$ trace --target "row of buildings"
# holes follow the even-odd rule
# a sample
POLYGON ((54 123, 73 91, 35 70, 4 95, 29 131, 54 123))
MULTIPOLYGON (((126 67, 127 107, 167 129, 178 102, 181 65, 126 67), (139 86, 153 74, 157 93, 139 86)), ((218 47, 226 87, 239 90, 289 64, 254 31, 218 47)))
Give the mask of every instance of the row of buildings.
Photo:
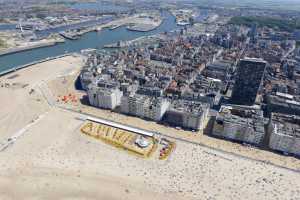
MULTIPOLYGON (((231 93, 229 101, 230 105, 222 105, 218 113, 214 122, 212 134, 215 136, 245 143, 249 143, 256 146, 267 147, 278 152, 288 153, 300 156, 300 148, 299 144, 300 140, 300 123, 299 119, 300 111, 300 105, 299 78, 297 74, 299 63, 297 59, 297 49, 293 47, 293 41, 286 41, 286 37, 276 37, 276 41, 273 36, 275 32, 267 28, 259 29, 254 26, 250 29, 249 36, 250 42, 246 42, 248 47, 241 51, 244 58, 238 61, 234 79, 231 83, 231 93)), ((277 35, 283 35, 286 33, 276 32, 277 35)), ((233 46, 235 42, 231 40, 233 46)))
POLYGON ((265 123, 262 111, 258 109, 254 109, 249 107, 233 106, 222 106, 216 118, 214 125, 213 135, 230 139, 242 142, 251 143, 251 144, 260 145, 263 141, 265 134, 264 127, 265 123))
MULTIPOLYGON (((153 121, 166 123, 173 126, 196 130, 202 130, 208 120, 209 109, 219 102, 223 85, 221 80, 202 75, 201 73, 207 62, 208 64, 215 53, 212 47, 203 42, 209 38, 199 37, 177 38, 170 40, 161 40, 156 44, 151 45, 141 48, 129 48, 121 51, 111 52, 95 52, 91 51, 87 52, 88 58, 86 65, 82 70, 80 77, 82 88, 87 91, 88 98, 91 105, 97 107, 111 110, 153 121), (194 42, 194 46, 190 44, 194 42), (199 48, 203 45, 203 49, 199 48)), ((223 73, 228 73, 226 68, 223 73)))
POLYGON ((279 152, 288 153, 300 156, 300 117, 295 115, 290 115, 278 113, 272 113, 270 119, 263 118, 263 112, 257 108, 233 105, 231 106, 222 106, 218 114, 214 123, 212 134, 216 136, 240 142, 244 142, 258 146, 267 146, 271 149, 279 152))
POLYGON ((209 105, 204 103, 195 103, 190 101, 182 100, 177 100, 171 101, 165 98, 161 97, 156 97, 139 94, 135 93, 136 94, 123 95, 122 91, 115 87, 109 87, 101 85, 90 84, 88 87, 87 92, 90 104, 93 106, 106 109, 115 110, 117 106, 120 108, 120 112, 128 115, 135 116, 146 119, 158 122, 162 121, 174 126, 177 126, 189 129, 198 130, 203 129, 208 119, 209 109, 209 105))
POLYGON ((166 36, 142 47, 133 46, 128 48, 106 54, 97 52, 89 56, 87 64, 80 75, 82 86, 87 92, 91 105, 158 122, 162 122, 177 127, 181 127, 196 130, 204 130, 210 117, 217 113, 213 125, 211 134, 215 136, 258 146, 268 147, 273 150, 300 155, 299 138, 299 122, 298 118, 300 105, 299 74, 297 57, 292 59, 290 55, 293 47, 292 42, 286 42, 267 40, 269 32, 263 33, 257 27, 254 40, 248 37, 253 37, 253 33, 248 34, 250 29, 230 25, 224 26, 213 35, 198 35, 194 36, 176 35, 166 36), (263 51, 274 52, 275 57, 263 51))

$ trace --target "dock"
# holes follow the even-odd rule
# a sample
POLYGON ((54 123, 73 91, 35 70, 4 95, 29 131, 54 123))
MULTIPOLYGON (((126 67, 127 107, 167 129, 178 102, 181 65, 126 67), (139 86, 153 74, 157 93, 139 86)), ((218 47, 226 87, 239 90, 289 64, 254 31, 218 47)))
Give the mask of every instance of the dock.
POLYGON ((163 20, 158 24, 135 24, 131 26, 129 26, 128 25, 127 30, 141 32, 146 32, 151 31, 156 29, 162 24, 163 20))
POLYGON ((75 40, 79 39, 79 35, 78 37, 77 33, 65 32, 60 32, 59 34, 63 37, 70 40, 75 40))
POLYGON ((59 33, 62 37, 63 37, 70 40, 76 40, 78 39, 83 35, 89 32, 96 31, 100 31, 101 29, 96 26, 93 26, 93 27, 78 29, 79 30, 63 31, 59 33))

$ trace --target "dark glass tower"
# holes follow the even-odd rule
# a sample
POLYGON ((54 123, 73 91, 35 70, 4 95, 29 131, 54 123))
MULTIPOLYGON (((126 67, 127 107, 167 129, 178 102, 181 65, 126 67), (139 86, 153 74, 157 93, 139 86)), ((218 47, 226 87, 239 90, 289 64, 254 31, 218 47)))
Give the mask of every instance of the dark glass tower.
POLYGON ((263 77, 267 63, 267 62, 260 59, 254 59, 246 58, 248 59, 244 59, 240 60, 238 67, 237 72, 235 83, 232 94, 231 101, 231 102, 235 104, 246 105, 253 105, 255 102, 263 77))

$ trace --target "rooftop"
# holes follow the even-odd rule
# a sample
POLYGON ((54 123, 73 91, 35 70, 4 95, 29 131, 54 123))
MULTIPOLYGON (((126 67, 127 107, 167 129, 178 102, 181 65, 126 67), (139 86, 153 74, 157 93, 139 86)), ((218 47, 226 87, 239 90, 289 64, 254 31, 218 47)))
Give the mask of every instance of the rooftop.
POLYGON ((293 137, 300 138, 300 116, 293 115, 289 115, 277 113, 272 113, 272 123, 275 124, 275 130, 277 134, 285 135, 293 137))
POLYGON ((204 103, 191 101, 181 100, 177 100, 172 103, 171 108, 172 109, 183 112, 186 112, 196 114, 200 114, 206 109, 210 106, 209 105, 204 103))
POLYGON ((240 124, 248 124, 246 125, 251 126, 258 131, 263 132, 264 130, 264 124, 263 111, 261 110, 250 108, 249 107, 221 106, 218 116, 217 115, 217 120, 221 120, 229 123, 240 124))
POLYGON ((153 137, 155 133, 153 132, 148 131, 140 129, 126 125, 121 124, 114 122, 102 119, 92 117, 88 117, 87 120, 94 122, 100 123, 106 125, 121 129, 129 131, 142 135, 146 136, 153 137))

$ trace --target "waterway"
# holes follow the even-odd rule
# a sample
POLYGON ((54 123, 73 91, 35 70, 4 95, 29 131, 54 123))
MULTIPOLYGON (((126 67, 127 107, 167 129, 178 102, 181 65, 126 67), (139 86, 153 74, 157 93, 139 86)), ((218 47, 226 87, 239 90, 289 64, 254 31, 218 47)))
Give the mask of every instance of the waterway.
POLYGON ((71 41, 67 39, 65 43, 58 44, 54 46, 30 50, 13 54, 5 55, 0 57, 0 72, 8 70, 17 66, 23 65, 39 60, 60 55, 65 53, 78 52, 83 49, 92 48, 96 48, 101 49, 104 45, 114 43, 121 40, 125 41, 134 39, 139 37, 152 35, 158 33, 167 32, 179 28, 176 23, 175 17, 168 12, 163 10, 162 15, 165 19, 163 23, 156 29, 152 31, 146 32, 140 32, 130 31, 125 28, 127 27, 121 27, 113 30, 105 29, 99 32, 90 32, 82 36, 80 39, 71 41))
POLYGON ((0 30, 12 30, 16 29, 16 24, 0 24, 0 30))

